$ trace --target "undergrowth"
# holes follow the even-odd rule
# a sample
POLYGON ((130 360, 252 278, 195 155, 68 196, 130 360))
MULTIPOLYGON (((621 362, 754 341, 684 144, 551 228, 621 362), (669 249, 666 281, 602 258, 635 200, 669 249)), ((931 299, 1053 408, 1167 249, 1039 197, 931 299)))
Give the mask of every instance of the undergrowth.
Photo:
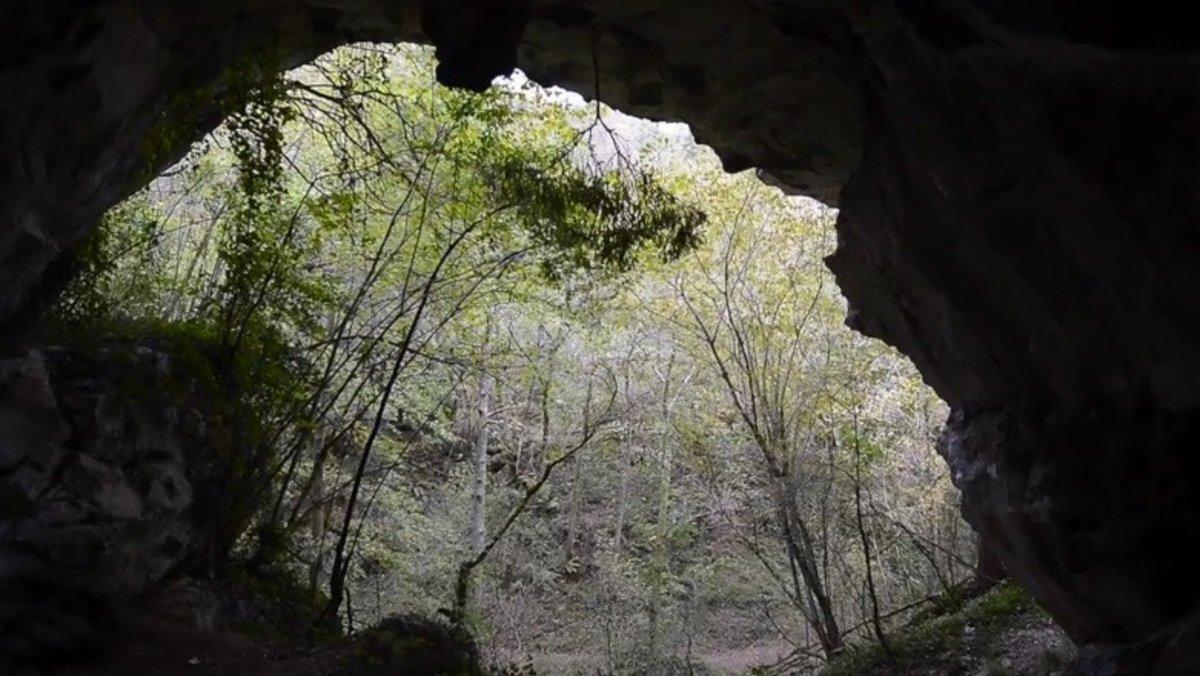
POLYGON ((1037 617, 1043 612, 1018 585, 1006 581, 978 598, 967 602, 959 610, 933 618, 889 637, 890 654, 879 644, 856 647, 829 663, 821 672, 822 676, 856 676, 885 673, 924 673, 966 654, 987 658, 994 657, 1000 646, 999 639, 1006 630, 1037 617))

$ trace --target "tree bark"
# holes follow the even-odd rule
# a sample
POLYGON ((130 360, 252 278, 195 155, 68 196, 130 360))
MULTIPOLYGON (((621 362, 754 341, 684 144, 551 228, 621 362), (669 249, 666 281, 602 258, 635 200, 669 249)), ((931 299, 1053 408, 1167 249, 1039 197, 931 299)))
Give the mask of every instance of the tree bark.
POLYGON ((471 552, 479 555, 486 543, 486 504, 489 436, 488 431, 493 383, 490 375, 484 373, 480 378, 477 415, 474 434, 469 526, 471 552))
POLYGON ((871 604, 871 617, 872 625, 878 641, 887 654, 891 655, 891 648, 887 640, 883 627, 873 570, 873 562, 870 544, 870 539, 867 531, 863 514, 862 503, 861 456, 857 416, 856 414, 854 425, 854 492, 856 523, 861 542, 865 565, 865 573, 868 592, 871 604))
POLYGON ((817 566, 817 559, 808 528, 796 510, 790 483, 786 477, 780 477, 776 484, 779 517, 789 555, 796 566, 805 587, 805 595, 809 609, 809 620, 828 658, 841 652, 843 645, 842 636, 834 614, 832 604, 817 566))
POLYGON ((627 512, 628 499, 629 477, 631 468, 629 456, 629 438, 627 434, 622 440, 619 463, 620 469, 618 497, 614 530, 614 538, 613 542, 614 552, 618 555, 622 552, 624 545, 624 539, 623 534, 627 512))
MULTIPOLYGON (((310 528, 311 536, 316 548, 313 560, 310 565, 309 576, 310 593, 315 596, 321 585, 321 577, 323 573, 326 556, 325 538, 328 530, 329 521, 332 517, 332 503, 315 508, 311 517, 310 528)), ((311 496, 314 505, 321 505, 325 500, 324 469, 322 464, 318 464, 314 470, 313 485, 311 496)))
MULTIPOLYGON (((574 559, 578 536, 580 515, 579 510, 580 459, 575 456, 572 460, 572 469, 571 488, 567 538, 565 550, 565 563, 569 564, 574 559)), ((591 405, 593 393, 593 383, 589 380, 587 388, 583 416, 582 428, 585 435, 591 426, 591 405)))

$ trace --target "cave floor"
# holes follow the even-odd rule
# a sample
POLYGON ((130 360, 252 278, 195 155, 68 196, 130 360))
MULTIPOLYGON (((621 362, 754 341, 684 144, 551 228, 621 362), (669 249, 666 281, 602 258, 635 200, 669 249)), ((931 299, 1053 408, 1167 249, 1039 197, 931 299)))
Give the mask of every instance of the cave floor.
POLYGON ((144 612, 126 611, 119 618, 122 628, 112 647, 111 655, 100 665, 73 668, 59 673, 71 676, 108 676, 142 674, 168 674, 273 676, 277 675, 314 676, 336 672, 337 654, 333 649, 307 649, 279 648, 256 641, 244 635, 228 631, 200 629, 190 624, 144 612))

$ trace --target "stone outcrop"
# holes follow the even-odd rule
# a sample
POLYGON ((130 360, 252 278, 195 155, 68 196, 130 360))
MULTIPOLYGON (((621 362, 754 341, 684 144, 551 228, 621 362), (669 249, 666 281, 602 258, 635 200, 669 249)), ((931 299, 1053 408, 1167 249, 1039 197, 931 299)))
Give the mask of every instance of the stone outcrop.
POLYGON ((943 450, 964 493, 964 513, 1021 581, 1092 655, 1141 655, 1137 668, 1165 670, 1200 650, 1186 619, 1200 609, 1200 587, 1188 557, 1200 523, 1200 468, 1193 452, 1200 414, 1200 250, 1194 230, 1200 219, 1200 40, 1182 11, 1137 5, 967 1, 753 1, 269 0, 214 4, 167 0, 99 0, 87 4, 6 2, 0 16, 0 157, 0 318, 35 311, 39 287, 52 288, 56 261, 93 226, 103 209, 148 179, 221 118, 221 97, 249 61, 270 70, 294 65, 334 45, 359 39, 429 41, 437 45, 444 82, 476 88, 515 65, 545 84, 563 84, 636 115, 684 120, 735 169, 756 166, 785 186, 840 206, 838 253, 829 261, 851 306, 850 324, 905 351, 955 411, 943 450))
POLYGON ((213 434, 201 394, 164 354, 145 348, 111 347, 92 353, 47 348, 0 360, 0 499, 4 522, 0 534, 0 658, 18 659, 62 640, 71 655, 84 640, 71 634, 99 632, 106 602, 133 598, 188 558, 203 556, 211 540, 210 526, 222 476, 214 459, 213 434))

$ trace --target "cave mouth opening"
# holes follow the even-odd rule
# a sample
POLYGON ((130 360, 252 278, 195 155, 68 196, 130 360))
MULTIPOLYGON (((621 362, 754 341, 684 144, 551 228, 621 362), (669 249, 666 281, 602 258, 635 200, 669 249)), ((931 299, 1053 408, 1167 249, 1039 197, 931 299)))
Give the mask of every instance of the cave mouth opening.
MULTIPOLYGON (((737 674, 757 666, 814 670, 848 646, 871 646, 929 609, 967 594, 979 583, 976 544, 935 446, 947 409, 903 355, 842 325, 847 307, 823 261, 833 252, 835 211, 811 199, 786 195, 750 170, 730 175, 684 125, 636 119, 564 90, 541 88, 518 71, 476 94, 437 85, 432 50, 410 44, 344 46, 247 93, 247 104, 149 185, 111 209, 75 257, 75 274, 47 313, 37 339, 56 348, 39 357, 52 384, 72 388, 79 362, 116 360, 196 410, 206 425, 169 431, 220 455, 216 476, 195 471, 188 448, 124 460, 112 479, 145 507, 115 517, 133 523, 170 516, 186 523, 159 560, 171 595, 202 571, 237 569, 239 582, 206 590, 216 609, 185 603, 209 628, 243 621, 221 599, 231 588, 258 598, 268 583, 286 597, 262 611, 274 638, 387 626, 395 617, 434 618, 469 633, 491 665, 531 663, 540 674, 595 669, 659 673, 676 667, 737 674), (129 354, 156 356, 157 376, 129 354)), ((135 447, 157 432, 143 396, 114 407, 135 447)), ((122 397, 129 384, 107 372, 122 397)))
MULTIPOLYGON (((627 113, 685 121, 733 169, 757 166, 797 190, 838 206, 836 253, 829 259, 856 328, 904 351, 953 410, 940 446, 962 493, 962 513, 1007 567, 1084 649, 1082 670, 1186 672, 1195 652, 1198 598, 1185 533, 1197 520, 1197 421, 1200 307, 1196 279, 1197 61, 1160 13, 1102 7, 1083 13, 1053 6, 1001 11, 958 1, 919 8, 907 3, 702 3, 698 5, 494 0, 193 3, 110 0, 67 9, 60 3, 8 3, 0 11, 5 47, 0 70, 0 158, 0 389, 0 502, 6 519, 0 555, 0 600, 18 599, 44 619, 67 605, 29 599, 30 591, 78 586, 123 598, 179 566, 178 551, 207 550, 191 568, 203 573, 255 525, 254 512, 184 452, 204 447, 208 458, 242 458, 233 448, 259 448, 220 423, 254 417, 228 415, 246 392, 269 393, 247 408, 265 418, 288 411, 288 376, 307 373, 278 326, 321 326, 308 301, 333 298, 313 279, 371 257, 383 233, 288 230, 299 196, 281 188, 271 158, 290 159, 269 136, 288 106, 267 104, 237 132, 249 193, 228 204, 229 237, 213 235, 206 257, 167 294, 171 317, 202 317, 202 321, 146 320, 160 334, 140 351, 115 339, 90 358, 65 344, 113 335, 115 326, 60 324, 59 348, 29 351, 24 330, 42 301, 72 299, 72 313, 144 302, 156 285, 128 279, 132 269, 158 274, 154 259, 111 268, 83 254, 72 262, 121 289, 123 295, 52 292, 72 275, 67 256, 109 209, 174 161, 190 143, 236 110, 225 95, 247 91, 246 62, 269 58, 277 72, 350 40, 430 42, 438 49, 441 82, 473 88, 518 65, 535 80, 584 91, 627 113), (289 262, 345 240, 362 248, 328 266, 257 265, 272 245, 289 262), (224 515, 210 542, 182 512, 224 515), (283 294, 263 278, 290 282, 283 294)), ((541 239, 529 280, 598 263, 637 263, 628 279, 647 280, 668 243, 685 250, 690 243, 686 201, 672 202, 669 177, 638 183, 639 172, 620 168, 610 175, 585 161, 581 171, 552 174, 523 206, 521 225, 558 210, 573 227, 485 229, 492 254, 541 239), (653 228, 631 229, 638 213, 655 215, 653 228), (611 238, 578 237, 590 224, 611 238), (574 210, 585 199, 611 208, 574 210)), ((394 168, 351 163, 359 186, 300 213, 304 223, 364 218, 380 198, 406 190, 394 168)), ((431 204, 449 209, 471 190, 480 197, 537 184, 526 162, 499 163, 482 151, 458 176, 497 179, 463 183, 431 204)), ((622 533, 622 552, 657 537, 654 463, 630 462, 627 519, 641 528, 622 533)), ((0 605, 0 656, 60 632, 13 619, 0 605)), ((308 483, 313 455, 307 434, 265 468, 308 483)), ((183 242, 159 230, 153 210, 129 208, 128 247, 140 252, 146 239, 183 242)), ((354 433, 343 448, 324 452, 345 482, 367 440, 354 433)), ((500 134, 481 145, 527 159, 547 147, 500 134)), ((395 306, 416 275, 385 281, 397 296, 363 295, 363 308, 395 306)), ((583 299, 578 277, 561 273, 556 287, 518 283, 515 260, 501 281, 530 291, 569 286, 583 299)), ((614 645, 645 645, 652 625, 644 611, 637 631, 612 635, 614 645)), ((737 415, 702 429, 717 441, 745 423, 737 415)), ((381 395, 389 363, 367 360, 376 375, 362 391, 381 395)), ((454 258, 445 289, 480 272, 454 258)), ((350 530, 355 576, 369 528, 350 530)), ((351 575, 351 600, 330 617, 360 607, 363 591, 351 575)), ((551 514, 573 503, 558 490, 558 501, 530 501, 551 514)), ((674 463, 667 505, 684 505, 674 463)), ((628 576, 678 582, 651 569, 629 568, 628 576)), ((337 499, 296 515, 340 514, 337 499)), ((505 505, 489 474, 488 510, 505 505)), ((407 413, 401 437, 425 435, 407 413)), ((297 526, 290 492, 277 509, 297 526)), ((689 598, 682 583, 653 599, 689 598)), ((273 513, 281 491, 262 488, 263 496, 273 513)), ((423 228, 422 252, 443 243, 423 228)), ((293 545, 262 528, 255 539, 293 545)), ((380 445, 395 443, 390 414, 380 445)), ((497 283, 482 287, 503 311, 497 283)), ((65 619, 55 627, 106 625, 65 619)), ((360 157, 349 147, 325 158, 360 157)), ((321 492, 340 481, 321 473, 321 492)), ((411 232, 404 209, 396 233, 411 232)))

